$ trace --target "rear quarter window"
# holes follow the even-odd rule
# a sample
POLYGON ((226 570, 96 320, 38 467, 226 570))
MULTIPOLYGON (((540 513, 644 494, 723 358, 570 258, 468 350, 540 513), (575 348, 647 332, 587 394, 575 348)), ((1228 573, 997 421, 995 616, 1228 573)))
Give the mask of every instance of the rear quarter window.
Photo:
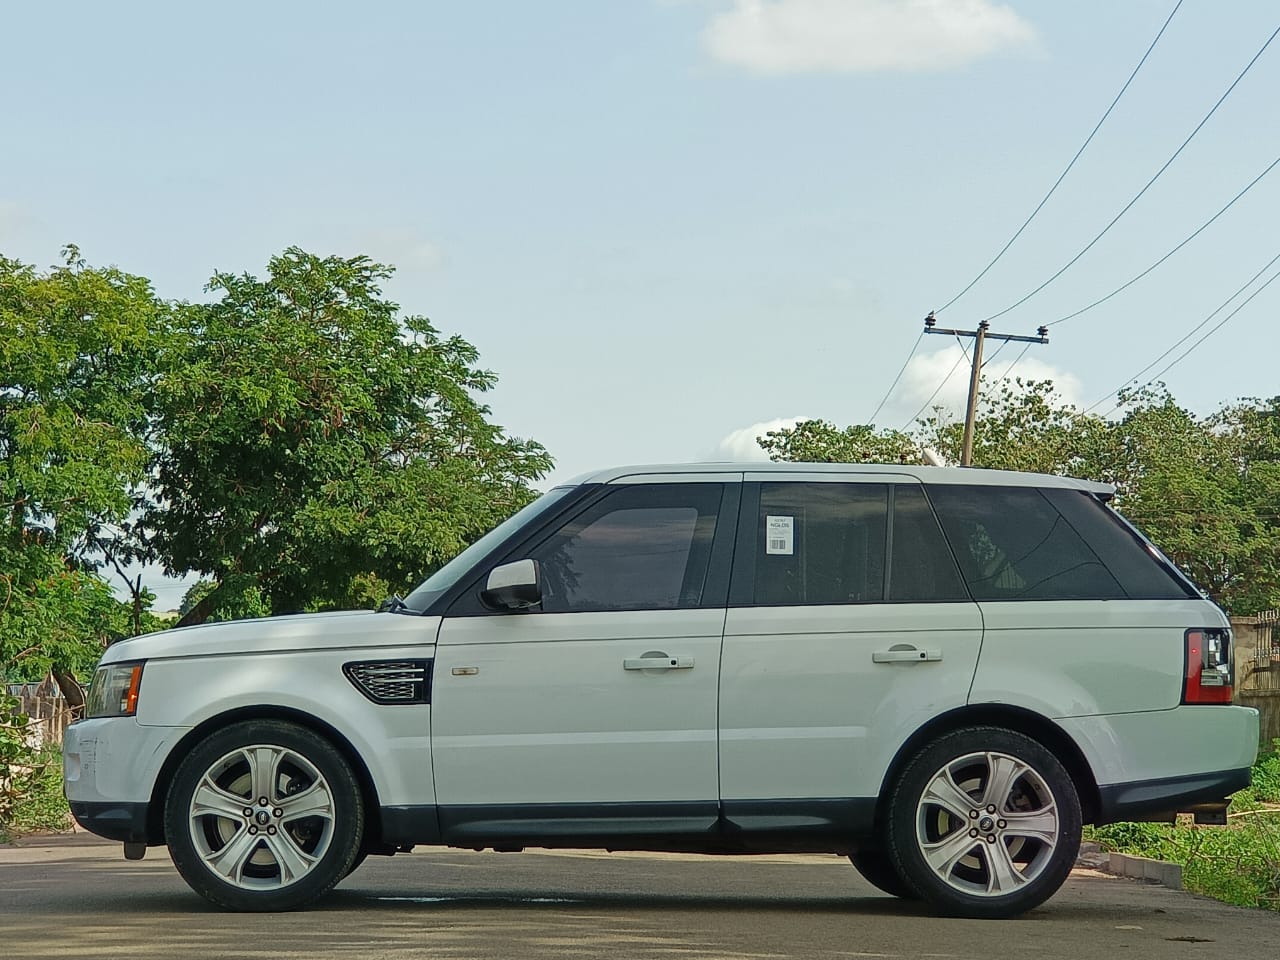
POLYGON ((1185 599, 1199 596, 1189 581, 1184 578, 1133 528, 1110 508, 1086 492, 1062 489, 1046 489, 1043 493, 1105 564, 1129 597, 1136 599, 1185 599))
POLYGON ((1091 548, 1039 489, 1027 487, 933 485, 928 492, 973 598, 980 601, 1029 600, 1128 599, 1128 594, 1097 552, 1091 548))

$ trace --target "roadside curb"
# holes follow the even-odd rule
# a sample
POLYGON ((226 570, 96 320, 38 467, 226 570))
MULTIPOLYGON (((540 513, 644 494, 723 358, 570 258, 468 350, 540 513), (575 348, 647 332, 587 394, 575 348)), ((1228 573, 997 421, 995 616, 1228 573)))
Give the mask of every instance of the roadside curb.
POLYGON ((1084 843, 1081 849, 1077 864, 1116 875, 1153 883, 1158 883, 1172 890, 1183 890, 1183 870, 1180 864, 1127 854, 1103 851, 1096 843, 1084 843))

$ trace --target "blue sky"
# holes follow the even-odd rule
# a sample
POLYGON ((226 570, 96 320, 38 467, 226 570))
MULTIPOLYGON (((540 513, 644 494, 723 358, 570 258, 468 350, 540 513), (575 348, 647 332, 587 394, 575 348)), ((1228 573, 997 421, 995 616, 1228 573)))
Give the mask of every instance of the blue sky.
MULTIPOLYGON (((0 129, 0 251, 44 265, 70 240, 91 260, 151 276, 162 295, 195 299, 213 269, 261 271, 270 255, 293 243, 321 253, 367 253, 400 268, 388 291, 406 309, 474 342, 501 383, 490 399, 496 421, 547 446, 559 463, 553 480, 611 463, 697 459, 749 452, 757 424, 800 416, 865 422, 917 338, 921 317, 959 291, 1000 248, 1057 177, 1149 44, 1175 0, 1051 3, 1010 0, 571 0, 369 3, 8 4, 3 21, 5 120, 0 129)), ((1185 0, 1156 51, 1070 176, 1007 256, 941 319, 966 328, 1020 298, 1073 256, 1161 166, 1280 23, 1280 8, 1263 0, 1185 0)), ((1031 349, 1017 372, 1057 378, 1066 396, 1087 405, 1120 384, 1206 316, 1280 250, 1278 170, 1162 268, 1100 308, 1054 328, 1050 345, 1031 349)), ((1173 166, 1089 254, 1028 304, 993 323, 996 330, 1028 334, 1120 285, 1200 225, 1280 154, 1278 39, 1173 166)), ((1270 329, 1280 295, 1277 282, 1165 377, 1177 398, 1204 414, 1237 396, 1276 395, 1279 354, 1270 329)), ((901 427, 953 366, 958 348, 941 337, 927 337, 878 421, 901 427)), ((954 407, 965 391, 959 372, 938 399, 954 407)))

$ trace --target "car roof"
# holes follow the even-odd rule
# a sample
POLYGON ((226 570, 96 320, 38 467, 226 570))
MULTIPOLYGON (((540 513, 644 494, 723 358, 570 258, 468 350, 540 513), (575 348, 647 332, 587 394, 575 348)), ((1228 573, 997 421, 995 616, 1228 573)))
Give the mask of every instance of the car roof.
POLYGON ((562 485, 599 484, 641 482, 659 477, 676 481, 683 477, 710 479, 709 473, 727 481, 739 480, 741 474, 751 474, 753 479, 822 474, 835 475, 860 475, 879 474, 913 478, 923 483, 1062 488, 1080 490, 1109 497, 1116 491, 1113 485, 1093 481, 1047 474, 963 467, 944 467, 898 464, 725 461, 670 464, 626 465, 594 471, 574 477, 562 485))

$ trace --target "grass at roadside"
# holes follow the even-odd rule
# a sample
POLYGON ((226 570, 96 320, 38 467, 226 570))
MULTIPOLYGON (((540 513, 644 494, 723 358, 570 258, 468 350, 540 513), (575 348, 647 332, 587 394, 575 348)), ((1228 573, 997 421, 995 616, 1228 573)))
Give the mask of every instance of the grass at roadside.
POLYGON ((13 806, 13 818, 6 824, 0 822, 0 842, 28 833, 66 830, 71 826, 70 813, 63 792, 60 750, 52 747, 37 754, 30 768, 35 775, 28 780, 24 778, 24 790, 13 806))
POLYGON ((1276 752, 1262 757, 1253 769, 1253 785, 1233 797, 1226 827, 1199 827, 1189 824, 1118 823, 1089 829, 1087 836, 1108 849, 1182 864, 1186 888, 1234 904, 1280 910, 1280 740, 1275 742, 1276 752))

